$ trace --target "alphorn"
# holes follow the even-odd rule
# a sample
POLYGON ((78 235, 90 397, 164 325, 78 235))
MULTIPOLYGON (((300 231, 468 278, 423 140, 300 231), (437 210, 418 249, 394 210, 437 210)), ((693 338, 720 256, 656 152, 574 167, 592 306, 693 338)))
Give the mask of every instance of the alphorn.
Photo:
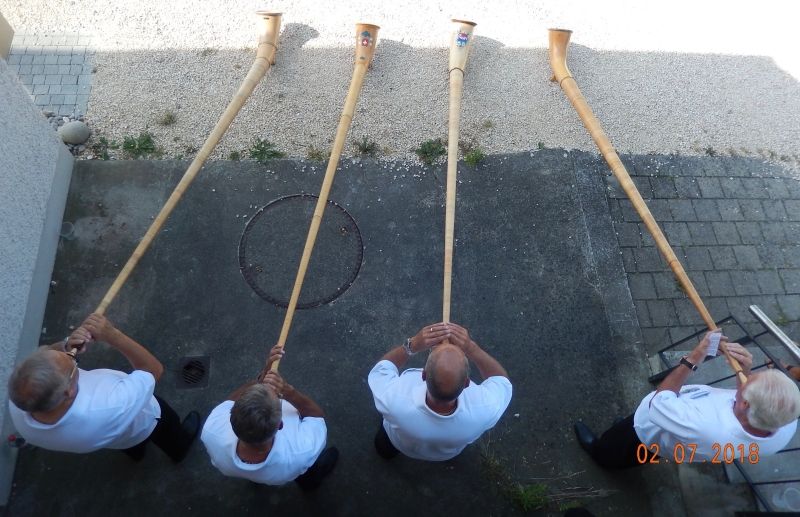
POLYGON ((452 270, 454 246, 454 234, 459 136, 460 112, 465 69, 468 56, 472 43, 473 32, 476 22, 453 19, 455 30, 451 38, 449 53, 449 112, 446 200, 445 221, 443 300, 443 322, 450 322, 452 280, 452 270))
POLYGON ((248 98, 274 62, 281 19, 281 13, 272 13, 265 11, 258 11, 255 13, 261 17, 261 28, 255 60, 243 82, 178 184, 152 223, 94 312, 103 314, 114 299, 182 197, 248 98))
MULTIPOLYGON (((363 84, 366 73, 374 54, 379 26, 361 23, 356 25, 356 47, 355 64, 351 81, 337 130, 321 189, 312 218, 287 310, 277 344, 281 348, 285 347, 287 339, 317 235, 327 203, 328 197, 343 148, 352 120, 356 104, 363 84)), ((270 371, 278 371, 280 360, 271 363, 270 371)), ((259 376, 260 381, 267 372, 266 367, 259 376)))
MULTIPOLYGON (((566 63, 568 45, 572 31, 559 29, 549 29, 549 61, 554 74, 552 80, 557 81, 578 114, 622 188, 632 203, 634 208, 652 236, 660 252, 673 272, 676 278, 705 323, 710 330, 718 327, 703 302, 635 185, 605 132, 589 106, 571 74, 566 63)), ((720 347, 730 366, 742 384, 746 383, 747 379, 738 361, 730 355, 725 344, 721 342, 720 347)))

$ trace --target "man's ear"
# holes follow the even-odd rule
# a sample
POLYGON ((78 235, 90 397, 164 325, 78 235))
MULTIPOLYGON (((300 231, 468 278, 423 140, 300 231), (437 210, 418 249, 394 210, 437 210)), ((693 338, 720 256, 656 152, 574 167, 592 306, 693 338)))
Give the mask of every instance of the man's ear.
POLYGON ((468 375, 466 379, 465 378, 464 388, 468 387, 470 383, 470 379, 468 375))
POLYGON ((278 430, 281 430, 283 427, 283 421, 281 420, 280 424, 279 422, 278 430))
POLYGON ((423 368, 422 375, 422 380, 425 381, 426 381, 426 372, 423 368))

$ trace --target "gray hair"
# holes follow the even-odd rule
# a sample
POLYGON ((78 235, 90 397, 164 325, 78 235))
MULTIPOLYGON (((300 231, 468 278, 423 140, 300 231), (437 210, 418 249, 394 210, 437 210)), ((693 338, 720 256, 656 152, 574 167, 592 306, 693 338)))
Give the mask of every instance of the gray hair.
POLYGON ((69 389, 70 377, 60 369, 50 353, 51 349, 39 349, 17 366, 10 377, 8 383, 9 399, 20 409, 27 412, 44 412, 52 410, 65 399, 65 392, 69 389))
POLYGON ((426 380, 427 390, 433 399, 443 402, 450 402, 457 399, 463 390, 465 386, 466 381, 470 374, 470 370, 469 361, 465 355, 463 357, 463 367, 460 372, 456 383, 448 386, 438 377, 438 364, 440 360, 440 354, 431 353, 428 357, 424 369, 426 376, 426 380))
POLYGON ((235 403, 231 411, 230 421, 234 432, 239 439, 248 444, 263 444, 273 437, 277 431, 282 418, 281 401, 268 387, 262 384, 256 384, 246 389, 235 403))
POLYGON ((800 417, 800 390, 795 382, 782 373, 776 370, 770 370, 760 373, 745 385, 741 393, 742 398, 750 404, 747 414, 748 421, 754 428, 772 432, 800 417))

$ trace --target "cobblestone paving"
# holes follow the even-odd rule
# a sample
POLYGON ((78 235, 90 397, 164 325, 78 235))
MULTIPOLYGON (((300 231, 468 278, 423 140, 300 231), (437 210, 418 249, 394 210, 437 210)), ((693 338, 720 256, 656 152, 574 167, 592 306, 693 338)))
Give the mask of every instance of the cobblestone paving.
MULTIPOLYGON (((732 314, 752 332, 758 328, 748 309, 750 304, 757 304, 792 336, 800 318, 800 183, 794 170, 759 159, 732 157, 628 156, 622 160, 712 315, 717 321, 732 314)), ((627 197, 606 166, 609 205, 646 348, 650 354, 704 327, 699 315, 682 291, 627 197)))
POLYGON ((82 115, 86 113, 91 88, 93 68, 92 61, 94 52, 91 46, 91 38, 85 35, 69 34, 27 35, 16 34, 13 41, 8 63, 30 94, 33 101, 41 109, 60 115, 82 115))

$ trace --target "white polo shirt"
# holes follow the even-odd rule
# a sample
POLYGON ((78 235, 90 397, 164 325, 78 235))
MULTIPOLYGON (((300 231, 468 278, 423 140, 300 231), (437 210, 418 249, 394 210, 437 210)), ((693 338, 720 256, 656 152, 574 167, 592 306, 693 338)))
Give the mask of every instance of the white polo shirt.
POLYGON ((697 444, 695 458, 711 460, 716 454, 718 459, 722 459, 719 449, 731 444, 739 458, 738 446, 742 444, 746 455, 752 442, 759 445, 759 456, 773 454, 784 448, 794 436, 798 421, 793 421, 779 429, 769 437, 754 436, 745 431, 733 412, 736 390, 715 388, 703 385, 686 385, 681 388, 680 396, 671 391, 652 392, 644 398, 634 415, 634 427, 641 442, 648 446, 654 443, 660 445, 660 455, 671 458, 676 444, 680 443, 685 447, 689 444, 697 444))
POLYGON ((368 379, 377 410, 383 415, 383 425, 392 444, 405 455, 417 459, 433 461, 443 461, 455 457, 468 445, 494 426, 509 404, 512 396, 512 385, 507 377, 497 376, 490 377, 479 384, 471 382, 458 397, 456 410, 451 415, 440 415, 429 408, 426 403, 427 385, 422 379, 422 369, 408 369, 399 374, 397 367, 390 360, 380 360, 370 373, 368 379))
POLYGON ((295 479, 306 471, 317 459, 325 447, 327 430, 324 419, 317 417, 306 417, 301 419, 295 407, 282 399, 282 417, 283 427, 277 431, 272 448, 264 462, 256 464, 246 463, 239 458, 236 452, 238 439, 233 430, 230 421, 230 413, 235 401, 227 400, 217 406, 207 418, 202 431, 201 438, 211 459, 212 464, 225 475, 247 479, 254 482, 270 485, 282 485, 295 479))
POLYGON ((127 449, 145 441, 153 431, 161 414, 160 406, 153 395, 156 380, 150 372, 137 370, 129 374, 109 369, 80 370, 78 374, 78 392, 72 405, 56 424, 45 424, 37 421, 28 413, 21 410, 9 401, 10 414, 16 430, 31 444, 50 450, 80 453, 86 453, 105 448, 112 449, 127 449))

